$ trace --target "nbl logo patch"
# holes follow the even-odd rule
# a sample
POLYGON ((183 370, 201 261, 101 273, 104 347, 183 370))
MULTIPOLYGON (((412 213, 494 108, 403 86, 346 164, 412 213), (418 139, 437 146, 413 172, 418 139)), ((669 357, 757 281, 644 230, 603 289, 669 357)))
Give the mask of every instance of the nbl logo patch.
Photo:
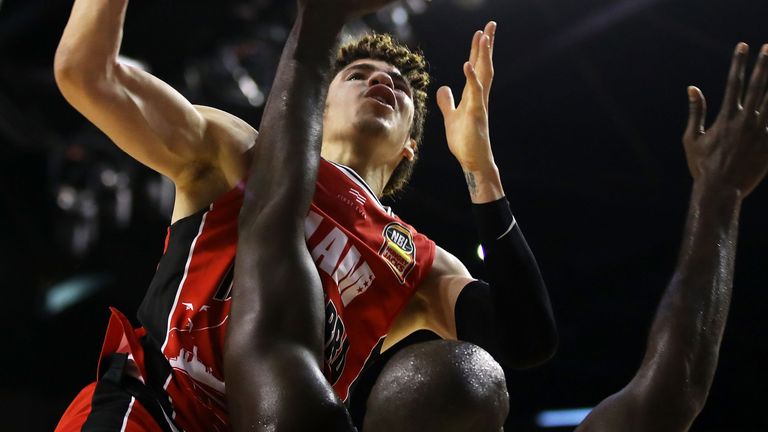
POLYGON ((378 254, 383 257, 385 261, 396 275, 402 285, 415 264, 415 245, 412 234, 405 226, 396 222, 388 224, 384 229, 383 234, 384 240, 378 254))

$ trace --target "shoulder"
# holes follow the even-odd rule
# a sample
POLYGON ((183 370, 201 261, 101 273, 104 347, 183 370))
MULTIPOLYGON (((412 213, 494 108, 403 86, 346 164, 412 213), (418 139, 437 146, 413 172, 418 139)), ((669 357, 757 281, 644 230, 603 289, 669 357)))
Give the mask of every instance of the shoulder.
POLYGON ((245 121, 231 114, 221 110, 207 106, 195 105, 194 107, 203 118, 206 124, 206 138, 211 144, 233 146, 243 151, 245 151, 252 147, 258 134, 257 130, 245 121))
POLYGON ((245 121, 231 114, 211 107, 195 105, 195 109, 204 120, 204 129, 203 148, 198 149, 196 157, 190 158, 182 175, 172 179, 176 185, 177 189, 195 189, 202 185, 206 185, 212 182, 221 183, 226 183, 225 188, 231 188, 241 180, 247 174, 248 160, 246 153, 254 147, 258 132, 245 121))
POLYGON ((419 293, 430 303, 434 305, 443 305, 438 308, 452 311, 458 296, 465 286, 475 280, 466 267, 457 257, 444 249, 436 245, 435 255, 433 264, 428 275, 418 289, 419 293))
POLYGON ((432 267, 429 275, 429 279, 441 279, 447 277, 459 277, 472 279, 472 277, 465 265, 455 256, 449 252, 437 245, 435 245, 435 255, 432 267))
POLYGON ((193 213, 206 206, 238 184, 247 174, 250 163, 250 155, 254 147, 258 132, 245 121, 229 113, 210 107, 197 105, 193 106, 205 121, 205 129, 204 150, 200 152, 200 158, 189 162, 182 174, 173 179, 177 194, 175 199, 173 221, 193 213))

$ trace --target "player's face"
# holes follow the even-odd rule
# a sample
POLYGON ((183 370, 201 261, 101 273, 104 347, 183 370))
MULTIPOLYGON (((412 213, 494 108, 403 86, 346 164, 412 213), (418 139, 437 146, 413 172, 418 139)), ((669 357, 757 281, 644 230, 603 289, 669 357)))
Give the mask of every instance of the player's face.
POLYGON ((413 119, 414 109, 410 84, 394 66, 380 60, 363 59, 353 62, 338 73, 330 84, 326 102, 323 134, 332 138, 349 138, 354 142, 360 135, 378 138, 371 141, 380 142, 382 137, 388 145, 381 149, 382 156, 400 159, 402 152, 402 146, 410 140, 410 131, 413 119))

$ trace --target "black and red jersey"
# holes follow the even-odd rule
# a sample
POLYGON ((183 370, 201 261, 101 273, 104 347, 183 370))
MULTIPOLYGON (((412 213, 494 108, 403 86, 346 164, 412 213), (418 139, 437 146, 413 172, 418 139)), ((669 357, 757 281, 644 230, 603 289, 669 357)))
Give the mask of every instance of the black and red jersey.
MULTIPOLYGON (((243 198, 243 186, 239 185, 199 212, 178 221, 169 228, 164 253, 137 316, 144 329, 134 330, 119 312, 113 311, 102 355, 114 352, 129 352, 138 367, 139 378, 155 390, 166 413, 178 426, 188 431, 228 430, 223 369, 223 349, 230 306, 239 213, 243 198)), ((325 373, 340 398, 346 400, 352 385, 399 313, 429 272, 435 253, 434 243, 394 215, 355 172, 344 166, 321 160, 315 197, 305 222, 307 245, 315 262, 325 290, 326 304, 326 324, 325 373)))

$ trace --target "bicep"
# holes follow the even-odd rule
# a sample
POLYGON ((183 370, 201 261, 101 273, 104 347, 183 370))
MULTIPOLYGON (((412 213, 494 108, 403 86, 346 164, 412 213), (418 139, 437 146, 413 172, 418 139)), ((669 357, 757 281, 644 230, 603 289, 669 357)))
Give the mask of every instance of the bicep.
POLYGON ((58 79, 60 89, 67 100, 81 113, 112 140, 120 148, 141 163, 175 180, 196 160, 203 160, 215 150, 205 147, 206 119, 181 94, 159 79, 137 68, 117 63, 108 73, 68 80, 64 78, 58 79))
POLYGON ((436 253, 434 263, 427 280, 419 290, 419 294, 426 302, 429 316, 434 325, 446 331, 452 338, 456 338, 456 319, 455 312, 456 304, 461 293, 471 282, 475 281, 468 270, 460 260, 440 247, 436 247, 436 253))

